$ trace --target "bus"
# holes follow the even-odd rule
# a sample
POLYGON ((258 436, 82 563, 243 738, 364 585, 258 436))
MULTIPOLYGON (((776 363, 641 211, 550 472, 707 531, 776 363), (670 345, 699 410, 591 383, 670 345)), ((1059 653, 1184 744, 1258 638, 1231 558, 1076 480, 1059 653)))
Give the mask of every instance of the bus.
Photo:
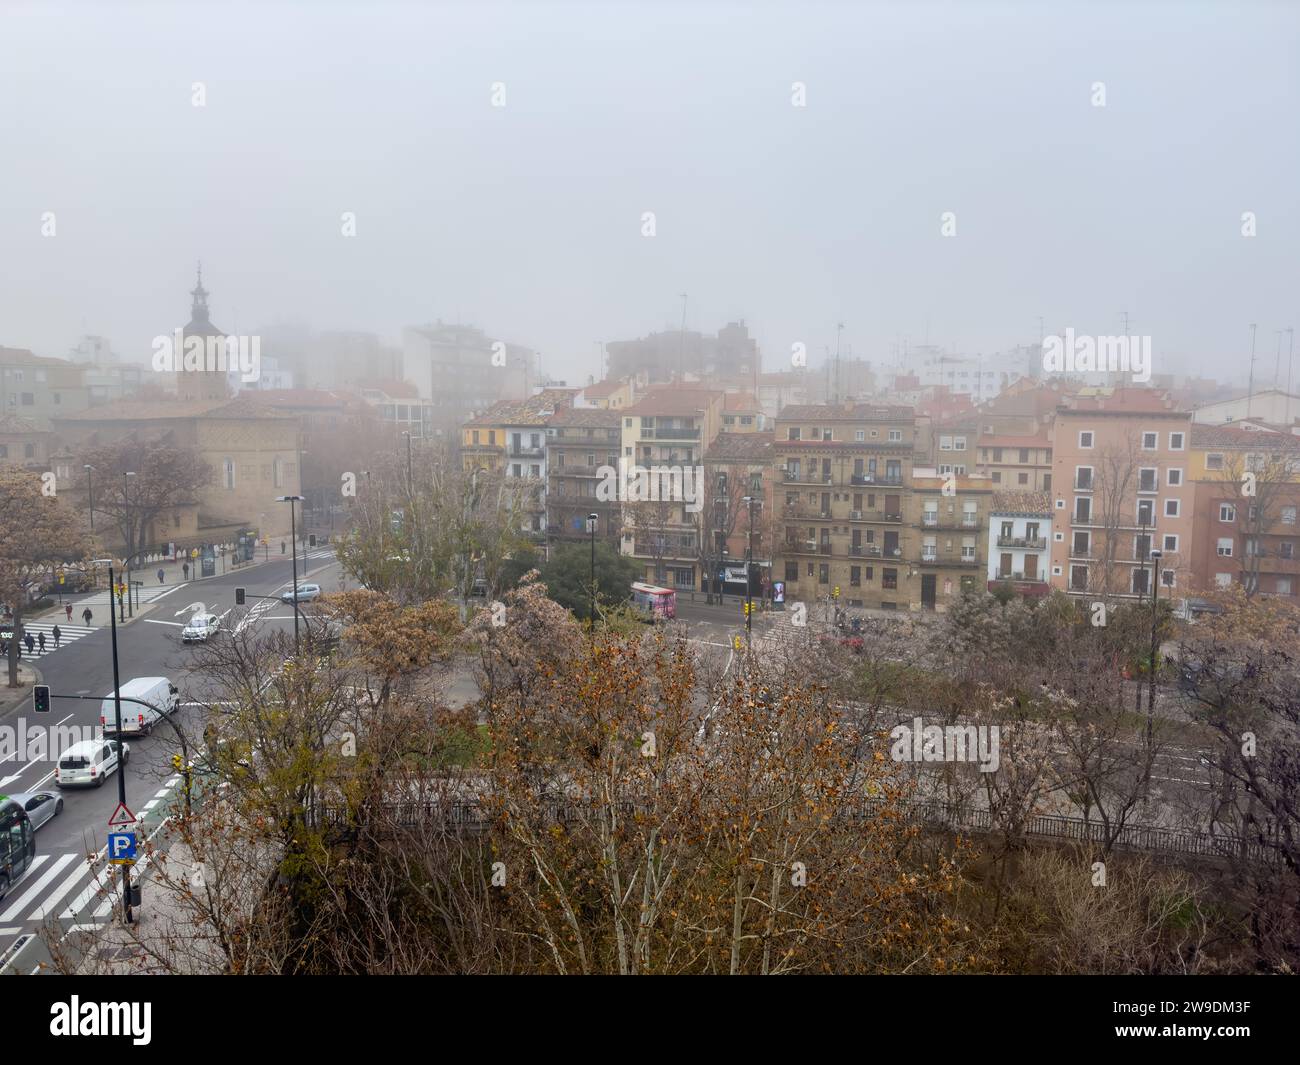
POLYGON ((646 621, 654 622, 676 618, 676 594, 673 590, 641 582, 635 582, 631 584, 633 607, 646 621))
POLYGON ((0 899, 4 898, 10 888, 33 863, 36 853, 35 834, 26 811, 20 803, 0 794, 0 899))

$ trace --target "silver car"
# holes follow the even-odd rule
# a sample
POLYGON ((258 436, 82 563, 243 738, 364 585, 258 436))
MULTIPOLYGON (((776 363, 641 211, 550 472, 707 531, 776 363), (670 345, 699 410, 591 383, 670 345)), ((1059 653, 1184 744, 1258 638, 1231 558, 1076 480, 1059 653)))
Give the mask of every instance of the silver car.
POLYGON ((64 805, 63 798, 55 792, 47 791, 40 791, 29 793, 13 793, 8 795, 9 798, 21 804, 28 814, 33 830, 38 829, 54 817, 62 813, 64 805))
MULTIPOLYGON (((321 597, 322 589, 318 584, 310 583, 298 584, 297 593, 297 599, 299 603, 312 601, 321 597)), ((292 589, 284 593, 280 596, 283 602, 290 603, 294 602, 294 593, 292 589)))

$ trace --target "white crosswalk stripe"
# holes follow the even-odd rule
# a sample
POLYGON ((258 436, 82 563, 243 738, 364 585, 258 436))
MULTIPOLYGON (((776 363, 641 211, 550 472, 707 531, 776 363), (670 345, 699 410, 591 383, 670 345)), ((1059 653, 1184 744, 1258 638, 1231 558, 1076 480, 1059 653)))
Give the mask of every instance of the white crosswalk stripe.
MULTIPOLYGON (((140 603, 148 603, 178 588, 177 584, 151 586, 147 584, 133 593, 140 603)), ((77 600, 74 604, 74 614, 78 614, 88 606, 93 609, 97 607, 102 608, 106 606, 109 601, 110 592, 106 589, 83 599, 77 600)))
MULTIPOLYGON (((25 642, 22 646, 21 658, 28 661, 42 658, 55 650, 53 635, 52 631, 56 622, 23 622, 23 631, 32 635, 33 639, 38 641, 38 634, 44 633, 46 641, 43 653, 39 648, 39 642, 33 645, 33 651, 28 653, 25 642)), ((72 625, 58 622, 60 633, 60 647, 65 647, 70 643, 92 633, 96 629, 78 625, 72 625)))

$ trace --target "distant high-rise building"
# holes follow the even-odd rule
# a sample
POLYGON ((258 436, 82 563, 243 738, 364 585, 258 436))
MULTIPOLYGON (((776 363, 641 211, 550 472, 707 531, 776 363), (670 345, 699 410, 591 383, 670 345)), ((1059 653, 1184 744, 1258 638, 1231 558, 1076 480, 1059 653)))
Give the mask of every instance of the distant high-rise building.
POLYGON ((745 322, 727 323, 715 336, 683 330, 654 333, 642 339, 610 342, 605 345, 609 362, 608 377, 614 379, 642 375, 650 382, 664 382, 677 378, 692 376, 698 378, 752 378, 759 371, 760 357, 756 341, 749 336, 745 322))

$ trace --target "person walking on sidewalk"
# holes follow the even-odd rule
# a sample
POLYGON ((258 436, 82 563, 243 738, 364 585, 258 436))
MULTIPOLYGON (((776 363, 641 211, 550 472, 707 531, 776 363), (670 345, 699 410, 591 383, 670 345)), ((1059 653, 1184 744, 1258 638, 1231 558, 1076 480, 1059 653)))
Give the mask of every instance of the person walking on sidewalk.
POLYGON ((165 574, 163 568, 158 568, 157 575, 160 586, 164 583, 165 574))
POLYGON ((62 632, 57 623, 53 626, 52 633, 55 649, 58 649, 60 645, 62 632))
POLYGON ((44 631, 40 631, 38 634, 37 641, 41 654, 44 654, 46 649, 46 639, 44 631))
POLYGON ((34 653, 35 641, 31 633, 29 632, 24 635, 23 641, 27 649, 27 652, 29 656, 34 653))
POLYGON ((185 580, 189 580, 189 563, 185 562, 183 565, 183 575, 185 580))
MULTIPOLYGON (((86 626, 90 626, 93 614, 90 607, 86 607, 82 615, 86 626)), ((111 603, 110 608, 111 610, 111 603)))
POLYGON ((71 623, 73 607, 70 603, 65 605, 65 612, 68 623, 71 623))

